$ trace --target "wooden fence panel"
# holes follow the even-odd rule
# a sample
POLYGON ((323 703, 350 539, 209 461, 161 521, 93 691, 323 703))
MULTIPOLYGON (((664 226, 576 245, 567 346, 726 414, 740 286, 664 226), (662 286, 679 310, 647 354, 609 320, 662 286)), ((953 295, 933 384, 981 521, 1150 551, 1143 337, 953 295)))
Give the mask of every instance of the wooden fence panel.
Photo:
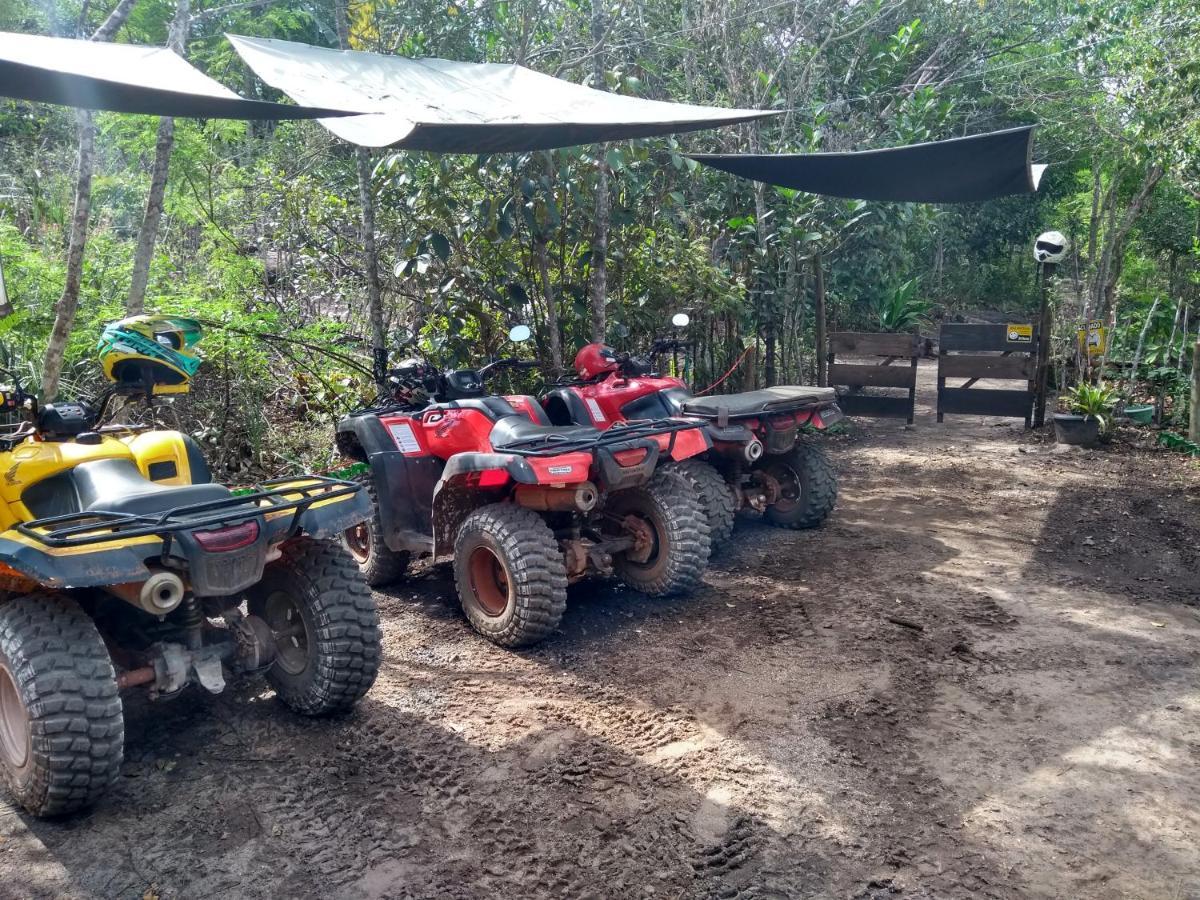
POLYGON ((839 397, 839 403, 848 416, 903 418, 911 425, 914 420, 917 367, 921 344, 918 334, 835 332, 828 339, 829 385, 848 387, 854 390, 865 387, 906 389, 908 396, 849 393, 839 397), (882 364, 862 363, 862 357, 884 357, 882 364), (838 355, 853 357, 860 361, 852 363, 838 363, 838 355))
POLYGON ((945 414, 971 414, 1023 418, 1027 428, 1031 427, 1036 384, 1038 328, 1028 323, 1006 324, 975 324, 943 323, 939 336, 937 420, 941 423, 945 414), (1026 382, 1023 389, 1008 388, 1002 389, 973 387, 979 379, 990 379, 1026 382), (947 387, 946 378, 967 379, 964 385, 947 387))

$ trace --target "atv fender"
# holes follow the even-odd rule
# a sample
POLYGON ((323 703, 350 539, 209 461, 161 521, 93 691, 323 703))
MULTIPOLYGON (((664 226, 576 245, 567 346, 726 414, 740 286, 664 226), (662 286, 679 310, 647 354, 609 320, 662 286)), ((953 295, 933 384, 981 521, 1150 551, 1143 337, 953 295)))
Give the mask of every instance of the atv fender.
POLYGON ((335 442, 343 456, 369 464, 379 506, 380 523, 386 547, 397 552, 405 551, 419 555, 432 552, 432 538, 429 527, 434 490, 441 472, 441 460, 427 456, 407 456, 398 449, 394 440, 376 414, 349 415, 338 422, 335 442))
POLYGON ((509 491, 509 481, 519 484, 582 484, 589 480, 592 459, 589 453, 568 453, 548 458, 499 453, 468 452, 454 455, 448 461, 434 491, 432 515, 435 557, 452 553, 458 529, 464 519, 477 508, 499 501, 509 491), (472 477, 485 472, 503 472, 508 476, 502 483, 489 486, 472 477))
POLYGON ((0 534, 0 572, 7 569, 44 587, 59 589, 97 587, 145 581, 151 574, 143 560, 154 556, 162 545, 162 540, 153 537, 130 542, 126 545, 83 553, 38 546, 22 535, 11 531, 0 534))
POLYGON ((345 531, 367 520, 372 514, 370 499, 365 491, 358 489, 354 494, 326 501, 318 501, 302 513, 297 524, 299 531, 315 539, 321 540, 337 538, 345 531))

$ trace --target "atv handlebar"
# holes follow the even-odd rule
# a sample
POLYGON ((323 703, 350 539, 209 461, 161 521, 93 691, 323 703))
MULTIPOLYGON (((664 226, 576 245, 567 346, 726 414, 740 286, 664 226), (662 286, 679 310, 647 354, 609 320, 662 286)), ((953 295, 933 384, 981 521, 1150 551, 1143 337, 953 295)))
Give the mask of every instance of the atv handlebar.
POLYGON ((501 371, 505 369, 514 369, 527 370, 539 368, 540 364, 536 361, 521 360, 516 358, 504 358, 493 362, 486 365, 479 370, 479 375, 481 379, 485 379, 495 372, 501 371))

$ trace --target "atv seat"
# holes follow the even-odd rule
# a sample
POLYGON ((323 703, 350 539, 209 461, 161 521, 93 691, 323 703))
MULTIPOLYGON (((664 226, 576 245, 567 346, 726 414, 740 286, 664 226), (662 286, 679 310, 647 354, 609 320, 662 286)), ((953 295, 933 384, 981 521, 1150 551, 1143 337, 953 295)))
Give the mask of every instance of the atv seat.
POLYGON ((70 472, 79 500, 79 511, 142 515, 161 513, 182 506, 229 499, 233 495, 226 486, 211 483, 177 486, 160 485, 145 478, 131 459, 104 459, 79 464, 70 472))
POLYGON ((528 441, 552 438, 558 438, 564 440, 580 440, 597 436, 601 433, 597 429, 587 426, 563 426, 541 425, 535 423, 525 416, 518 413, 500 419, 493 428, 489 436, 489 441, 493 448, 497 450, 528 441))
POLYGON ((832 388, 801 386, 778 386, 739 394, 687 398, 682 405, 682 410, 685 414, 707 417, 718 417, 723 409, 730 418, 746 417, 793 411, 808 406, 835 402, 837 392, 832 388))

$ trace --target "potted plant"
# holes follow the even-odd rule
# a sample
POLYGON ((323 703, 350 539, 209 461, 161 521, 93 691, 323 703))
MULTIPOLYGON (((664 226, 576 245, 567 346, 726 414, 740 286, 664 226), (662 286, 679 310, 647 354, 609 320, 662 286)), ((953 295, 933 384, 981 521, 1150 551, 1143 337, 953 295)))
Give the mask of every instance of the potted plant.
POLYGON ((1111 427, 1112 413, 1118 398, 1115 391, 1103 383, 1096 385, 1081 383, 1062 398, 1069 412, 1054 414, 1056 440, 1060 443, 1090 447, 1094 446, 1102 435, 1106 435, 1111 427))

